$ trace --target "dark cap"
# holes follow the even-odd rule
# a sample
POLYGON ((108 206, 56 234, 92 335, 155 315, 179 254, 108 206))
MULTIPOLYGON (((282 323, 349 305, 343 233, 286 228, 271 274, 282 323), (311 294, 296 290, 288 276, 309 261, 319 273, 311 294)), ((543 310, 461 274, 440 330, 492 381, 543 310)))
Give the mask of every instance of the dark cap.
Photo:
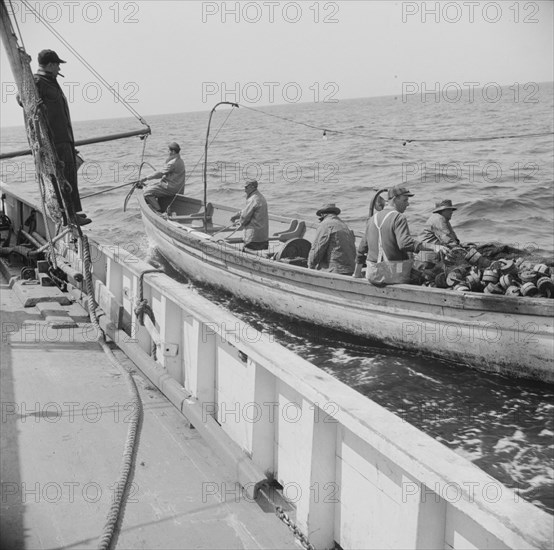
POLYGON ((252 186, 257 189, 258 187, 258 181, 254 179, 253 179, 245 182, 244 187, 252 186))
POLYGON ((396 185, 388 189, 388 198, 389 200, 395 198, 395 197, 405 195, 410 197, 411 196, 415 196, 407 188, 401 185, 396 185))
POLYGON ((181 149, 178 143, 174 142, 170 142, 168 146, 169 149, 178 153, 179 153, 181 149))
POLYGON ((39 65, 44 66, 48 65, 50 63, 66 63, 66 61, 60 59, 55 51, 48 49, 40 51, 37 57, 38 63, 39 65))
POLYGON ((330 203, 325 205, 316 212, 316 216, 320 216, 324 214, 332 214, 339 215, 341 212, 340 208, 336 207, 335 203, 330 203))
POLYGON ((457 208, 452 206, 452 202, 450 199, 446 199, 439 202, 435 203, 435 208, 432 213, 438 213, 444 210, 457 210, 457 208))

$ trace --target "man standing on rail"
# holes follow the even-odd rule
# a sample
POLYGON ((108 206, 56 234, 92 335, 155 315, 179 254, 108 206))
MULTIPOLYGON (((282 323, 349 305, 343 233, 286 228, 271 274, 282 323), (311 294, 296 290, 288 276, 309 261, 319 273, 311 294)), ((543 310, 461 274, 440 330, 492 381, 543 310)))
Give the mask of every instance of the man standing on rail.
MULTIPOLYGON (((62 76, 60 72, 60 64, 67 62, 59 58, 55 51, 47 49, 39 52, 38 57, 39 68, 34 77, 38 94, 44 108, 51 132, 58 158, 63 164, 64 177, 70 186, 69 193, 65 190, 63 185, 60 185, 60 191, 72 206, 76 214, 77 223, 82 226, 92 222, 85 214, 81 212, 82 208, 78 187, 77 164, 77 157, 75 149, 75 143, 67 100, 57 80, 58 75, 62 76)), ((58 200, 63 211, 63 204, 60 196, 58 200)))

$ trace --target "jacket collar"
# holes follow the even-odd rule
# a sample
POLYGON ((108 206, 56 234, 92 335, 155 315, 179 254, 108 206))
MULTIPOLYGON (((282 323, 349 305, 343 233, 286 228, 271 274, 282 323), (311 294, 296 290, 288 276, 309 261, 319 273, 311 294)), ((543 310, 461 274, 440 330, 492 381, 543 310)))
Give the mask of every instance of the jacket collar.
POLYGON ((51 74, 53 73, 50 73, 41 68, 39 68, 36 74, 43 77, 47 78, 53 81, 57 81, 56 77, 51 74))

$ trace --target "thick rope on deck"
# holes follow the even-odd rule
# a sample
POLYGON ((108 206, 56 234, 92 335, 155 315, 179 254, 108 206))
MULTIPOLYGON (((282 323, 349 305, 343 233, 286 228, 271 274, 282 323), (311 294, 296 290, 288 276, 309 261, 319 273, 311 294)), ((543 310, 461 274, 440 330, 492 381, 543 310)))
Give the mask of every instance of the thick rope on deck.
POLYGON ((96 304, 94 300, 94 290, 92 280, 92 266, 88 238, 83 234, 81 240, 84 259, 84 266, 88 305, 91 322, 96 329, 98 335, 97 340, 114 366, 125 376, 131 398, 131 402, 133 407, 122 458, 120 473, 114 493, 113 501, 108 513, 103 531, 97 547, 102 550, 108 550, 111 546, 116 528, 122 516, 125 500, 124 498, 129 486, 129 482, 134 464, 143 411, 139 392, 131 372, 124 367, 115 356, 106 341, 104 333, 100 327, 96 313, 96 304))

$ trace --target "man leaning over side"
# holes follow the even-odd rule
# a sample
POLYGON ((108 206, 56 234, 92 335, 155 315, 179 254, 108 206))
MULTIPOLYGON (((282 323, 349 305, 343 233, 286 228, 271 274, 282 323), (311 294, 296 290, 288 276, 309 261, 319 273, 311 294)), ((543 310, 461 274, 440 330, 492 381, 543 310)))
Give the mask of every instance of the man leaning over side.
MULTIPOLYGON (((453 206, 451 199, 445 199, 436 203, 433 212, 427 221, 419 238, 425 243, 440 244, 445 246, 449 249, 460 245, 460 242, 450 222, 453 213, 457 208, 453 206)), ((422 261, 435 263, 440 259, 435 252, 429 252, 421 251, 417 258, 422 261)))
POLYGON ((460 245, 460 241, 455 232, 450 222, 453 212, 458 209, 452 205, 452 200, 446 199, 435 204, 435 207, 424 228, 421 235, 422 242, 438 243, 451 248, 460 245))

